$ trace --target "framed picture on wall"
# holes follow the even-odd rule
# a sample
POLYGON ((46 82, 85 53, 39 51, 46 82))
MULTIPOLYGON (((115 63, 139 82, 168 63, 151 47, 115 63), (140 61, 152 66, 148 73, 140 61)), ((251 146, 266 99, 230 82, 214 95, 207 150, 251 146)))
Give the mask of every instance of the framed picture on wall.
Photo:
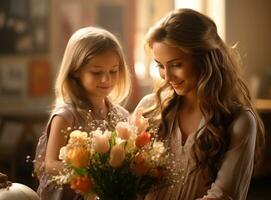
POLYGON ((118 0, 109 1, 103 0, 99 0, 101 1, 96 1, 95 8, 95 25, 99 26, 108 30, 118 37, 120 41, 127 59, 129 66, 133 66, 134 62, 134 48, 135 26, 135 1, 133 0, 126 1, 118 0))
POLYGON ((32 53, 43 53, 47 52, 48 48, 49 35, 48 30, 48 0, 0 0, 0 54, 9 54, 32 53))
POLYGON ((28 68, 28 95, 31 97, 41 97, 49 94, 50 90, 50 67, 48 61, 44 60, 33 60, 29 63, 28 68))
POLYGON ((126 59, 132 75, 132 91, 130 97, 129 102, 126 106, 127 109, 130 110, 134 109, 134 107, 140 99, 140 91, 138 83, 135 75, 134 66, 134 56, 136 29, 135 30, 136 24, 135 20, 136 4, 136 0, 122 1, 124 0, 114 0, 110 1, 106 0, 96 0, 94 5, 95 9, 94 21, 96 26, 99 26, 108 30, 114 34, 119 40, 123 48, 126 59))
POLYGON ((0 99, 22 99, 26 97, 27 93, 27 75, 26 66, 19 64, 1 64, 0 67, 0 99))
POLYGON ((66 46, 69 39, 74 32, 78 29, 83 26, 82 21, 83 23, 83 9, 82 2, 80 1, 72 1, 60 0, 56 2, 55 3, 58 11, 56 14, 57 29, 56 36, 57 39, 56 42, 57 45, 55 47, 56 51, 55 53, 58 57, 62 57, 66 46))

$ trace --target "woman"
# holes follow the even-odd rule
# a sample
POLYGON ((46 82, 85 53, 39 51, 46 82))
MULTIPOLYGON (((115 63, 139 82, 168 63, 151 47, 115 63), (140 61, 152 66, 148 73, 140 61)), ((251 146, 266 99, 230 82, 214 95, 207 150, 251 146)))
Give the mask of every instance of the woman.
POLYGON ((148 118, 150 123, 159 127, 159 136, 167 140, 175 162, 173 169, 176 175, 172 177, 172 184, 157 190, 148 193, 144 199, 149 200, 159 199, 164 200, 226 199, 245 200, 255 164, 255 157, 264 138, 264 130, 263 125, 252 105, 248 89, 240 77, 238 70, 240 66, 236 52, 227 46, 218 35, 216 25, 209 17, 190 9, 180 9, 171 12, 148 31, 147 38, 147 44, 152 51, 162 79, 162 84, 155 94, 151 94, 144 97, 136 108, 135 113, 142 112, 144 117, 148 118))

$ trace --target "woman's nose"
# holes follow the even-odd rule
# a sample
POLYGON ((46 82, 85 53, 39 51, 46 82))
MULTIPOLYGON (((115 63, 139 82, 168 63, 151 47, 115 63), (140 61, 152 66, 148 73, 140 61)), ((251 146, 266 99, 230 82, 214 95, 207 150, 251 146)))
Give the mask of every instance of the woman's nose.
POLYGON ((165 72, 165 80, 167 81, 171 81, 172 75, 169 69, 166 69, 165 72))

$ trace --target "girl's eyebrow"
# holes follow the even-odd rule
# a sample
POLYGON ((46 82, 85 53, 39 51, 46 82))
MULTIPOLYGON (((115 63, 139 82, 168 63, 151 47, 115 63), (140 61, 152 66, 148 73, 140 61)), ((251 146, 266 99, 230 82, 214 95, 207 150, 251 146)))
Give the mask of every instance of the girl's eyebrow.
MULTIPOLYGON (((91 65, 91 68, 99 68, 97 69, 103 68, 103 66, 97 65, 91 65)), ((116 65, 112 65, 111 68, 118 67, 119 67, 119 64, 114 64, 116 65)))
MULTIPOLYGON (((171 64, 169 63, 173 62, 177 60, 181 60, 183 58, 175 58, 173 59, 172 59, 168 61, 167 60, 167 64, 171 64)), ((160 63, 158 60, 154 59, 155 62, 160 63)))

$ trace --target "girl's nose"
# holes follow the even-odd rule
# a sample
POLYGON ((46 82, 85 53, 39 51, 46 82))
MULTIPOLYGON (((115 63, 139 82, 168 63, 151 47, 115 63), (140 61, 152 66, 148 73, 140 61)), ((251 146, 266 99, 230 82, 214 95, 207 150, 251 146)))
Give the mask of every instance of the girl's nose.
POLYGON ((106 73, 103 73, 101 80, 101 82, 108 82, 110 79, 110 74, 108 72, 104 72, 106 73))

